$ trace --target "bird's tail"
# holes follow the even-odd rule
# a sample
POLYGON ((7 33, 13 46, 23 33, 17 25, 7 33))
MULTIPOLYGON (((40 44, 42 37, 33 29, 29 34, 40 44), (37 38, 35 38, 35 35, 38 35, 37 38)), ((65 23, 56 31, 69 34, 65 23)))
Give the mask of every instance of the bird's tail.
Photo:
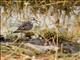
POLYGON ((17 30, 12 33, 20 33, 22 31, 17 30))

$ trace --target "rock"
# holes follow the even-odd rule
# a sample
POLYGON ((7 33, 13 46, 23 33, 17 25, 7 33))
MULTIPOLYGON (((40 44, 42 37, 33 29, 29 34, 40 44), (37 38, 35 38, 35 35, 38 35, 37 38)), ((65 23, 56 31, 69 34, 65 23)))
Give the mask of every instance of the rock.
POLYGON ((1 35, 0 36, 0 42, 5 42, 6 41, 4 37, 1 35))
POLYGON ((31 39, 27 42, 29 43, 37 45, 44 45, 44 40, 39 38, 35 38, 31 39))
POLYGON ((36 45, 29 43, 25 44, 25 46, 27 46, 40 52, 43 53, 47 52, 49 50, 56 51, 60 48, 59 47, 52 45, 48 46, 36 45))
POLYGON ((69 42, 65 42, 64 44, 63 42, 63 48, 66 52, 67 53, 75 53, 79 50, 78 49, 74 43, 69 42))

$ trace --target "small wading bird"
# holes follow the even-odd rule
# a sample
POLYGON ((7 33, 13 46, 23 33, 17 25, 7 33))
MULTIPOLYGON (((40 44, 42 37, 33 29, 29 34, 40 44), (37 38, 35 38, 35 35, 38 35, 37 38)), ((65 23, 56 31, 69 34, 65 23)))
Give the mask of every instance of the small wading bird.
POLYGON ((35 34, 32 32, 31 34, 31 32, 34 27, 34 23, 37 23, 37 20, 34 18, 29 21, 25 22, 21 25, 20 25, 16 31, 13 32, 16 33, 25 33, 26 36, 32 38, 30 37, 35 34), (29 33, 30 33, 30 34, 29 35, 29 33))
MULTIPOLYGON (((32 36, 36 34, 37 33, 32 32, 32 30, 34 27, 34 23, 40 24, 39 23, 34 17, 32 20, 25 22, 21 25, 20 25, 16 31, 13 32, 16 33, 24 33, 26 38, 27 36, 30 40, 32 36)), ((40 37, 44 40, 45 40, 45 44, 43 45, 48 45, 48 42, 50 42, 45 39, 46 38, 50 37, 48 36, 47 36, 44 38, 41 34, 42 33, 38 34, 39 39, 40 37)), ((45 35, 46 35, 46 34, 45 33, 45 35)))

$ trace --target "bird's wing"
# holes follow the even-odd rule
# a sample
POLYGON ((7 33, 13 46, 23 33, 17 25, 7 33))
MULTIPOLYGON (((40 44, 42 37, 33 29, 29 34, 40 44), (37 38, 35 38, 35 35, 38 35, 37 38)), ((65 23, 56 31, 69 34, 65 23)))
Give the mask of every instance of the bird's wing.
POLYGON ((26 22, 22 24, 17 30, 31 30, 33 26, 34 25, 30 22, 26 22))

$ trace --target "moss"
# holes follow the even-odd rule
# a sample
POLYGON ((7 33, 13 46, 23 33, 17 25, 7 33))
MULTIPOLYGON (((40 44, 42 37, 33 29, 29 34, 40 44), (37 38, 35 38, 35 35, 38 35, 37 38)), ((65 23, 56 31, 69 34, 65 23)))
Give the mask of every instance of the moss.
POLYGON ((52 31, 48 31, 44 33, 44 37, 48 39, 50 39, 50 38, 55 36, 56 33, 52 31))
POLYGON ((25 33, 25 36, 31 38, 32 35, 33 37, 34 33, 32 32, 29 32, 25 33))

